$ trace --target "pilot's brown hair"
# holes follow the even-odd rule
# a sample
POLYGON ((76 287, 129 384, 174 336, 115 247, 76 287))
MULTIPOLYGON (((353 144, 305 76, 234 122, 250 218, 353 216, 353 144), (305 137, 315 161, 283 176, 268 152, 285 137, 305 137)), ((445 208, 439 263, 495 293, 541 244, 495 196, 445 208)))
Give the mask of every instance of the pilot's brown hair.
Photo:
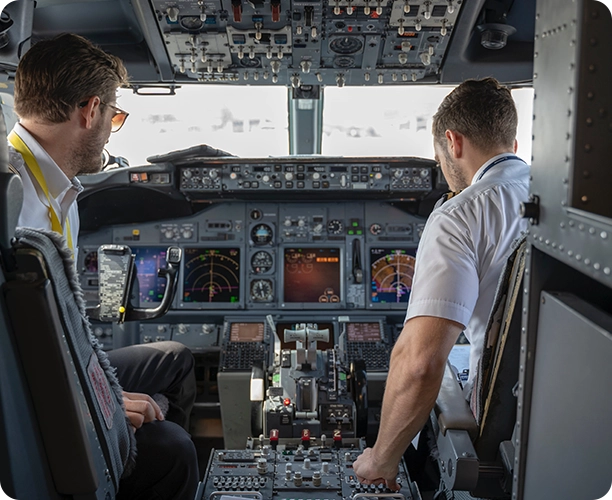
POLYGON ((20 61, 15 75, 14 110, 22 118, 35 119, 52 123, 61 123, 69 120, 70 113, 82 102, 96 95, 104 102, 114 104, 117 87, 127 84, 128 74, 120 58, 105 52, 81 36, 70 34, 62 34, 54 38, 38 42, 27 51, 20 61))
POLYGON ((445 133, 447 129, 458 132, 466 137, 482 152, 490 153, 501 148, 512 150, 516 136, 518 121, 517 111, 510 90, 491 77, 480 80, 467 80, 452 91, 442 102, 433 118, 432 129, 435 141, 441 145, 445 145, 445 133))

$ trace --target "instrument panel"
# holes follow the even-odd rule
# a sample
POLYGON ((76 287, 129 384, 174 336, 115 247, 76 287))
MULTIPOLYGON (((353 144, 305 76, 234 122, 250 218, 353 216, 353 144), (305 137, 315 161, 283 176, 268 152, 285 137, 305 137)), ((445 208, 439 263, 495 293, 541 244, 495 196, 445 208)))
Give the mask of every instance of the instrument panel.
POLYGON ((163 295, 165 284, 157 275, 157 269, 162 266, 168 245, 180 246, 184 255, 180 273, 178 290, 171 310, 203 311, 259 310, 263 311, 324 310, 336 311, 346 309, 356 311, 405 309, 410 294, 416 251, 425 220, 383 202, 370 201, 337 203, 282 203, 230 201, 211 205, 194 216, 165 221, 114 226, 81 236, 78 266, 88 306, 97 302, 97 253, 99 245, 109 243, 129 245, 134 254, 139 284, 139 306, 155 305, 163 295))

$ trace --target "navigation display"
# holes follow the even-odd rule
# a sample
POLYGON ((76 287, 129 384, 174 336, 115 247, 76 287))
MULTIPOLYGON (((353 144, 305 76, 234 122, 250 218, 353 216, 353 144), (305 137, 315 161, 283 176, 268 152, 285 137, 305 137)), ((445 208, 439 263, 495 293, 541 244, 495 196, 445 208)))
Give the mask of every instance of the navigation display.
POLYGON ((283 295, 285 303, 337 303, 341 301, 340 281, 341 273, 340 250, 336 248, 286 248, 284 252, 284 264, 283 295))
POLYGON ((194 303, 236 303, 240 301, 240 250, 236 248, 185 248, 183 283, 183 302, 194 303))
POLYGON ((131 251, 135 256, 135 263, 137 271, 137 276, 139 284, 139 291, 140 303, 156 303, 161 302, 166 286, 166 279, 158 277, 158 269, 166 267, 166 257, 167 247, 131 247, 131 251))
POLYGON ((230 330, 230 342, 263 342, 264 338, 264 323, 232 323, 230 330))
POLYGON ((411 291, 414 272, 416 249, 371 248, 370 253, 371 275, 371 292, 370 297, 372 303, 407 303, 411 291))
POLYGON ((347 323, 346 327, 347 339, 350 342, 376 342, 381 340, 381 326, 379 322, 371 322, 369 323, 347 323))

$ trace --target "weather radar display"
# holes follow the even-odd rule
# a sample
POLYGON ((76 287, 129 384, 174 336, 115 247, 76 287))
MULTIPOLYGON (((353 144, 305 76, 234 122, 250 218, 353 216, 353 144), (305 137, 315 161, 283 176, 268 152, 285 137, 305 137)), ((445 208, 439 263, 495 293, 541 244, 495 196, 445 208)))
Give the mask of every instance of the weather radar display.
POLYGON ((412 285, 414 272, 416 249, 398 249, 370 248, 371 275, 371 302, 384 304, 395 303, 404 303, 408 302, 412 285))
POLYGON ((196 303, 237 303, 240 299, 240 250, 236 248, 185 248, 185 260, 183 290, 183 302, 196 303))

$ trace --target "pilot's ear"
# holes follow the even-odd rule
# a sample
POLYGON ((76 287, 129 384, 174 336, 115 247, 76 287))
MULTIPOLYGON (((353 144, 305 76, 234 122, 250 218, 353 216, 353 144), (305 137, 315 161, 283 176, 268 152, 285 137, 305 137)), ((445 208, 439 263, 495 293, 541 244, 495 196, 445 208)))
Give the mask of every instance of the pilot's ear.
POLYGON ((514 141, 513 151, 516 155, 516 153, 518 150, 518 141, 516 138, 514 141))
POLYGON ((450 153, 453 158, 460 158, 463 154, 463 148, 464 136, 458 132, 450 130, 446 130, 445 134, 447 141, 447 146, 450 153))
POLYGON ((101 108, 101 99, 97 96, 92 96, 85 103, 81 103, 78 107, 78 114, 80 122, 86 129, 92 129, 93 123, 96 113, 100 112, 101 108))

